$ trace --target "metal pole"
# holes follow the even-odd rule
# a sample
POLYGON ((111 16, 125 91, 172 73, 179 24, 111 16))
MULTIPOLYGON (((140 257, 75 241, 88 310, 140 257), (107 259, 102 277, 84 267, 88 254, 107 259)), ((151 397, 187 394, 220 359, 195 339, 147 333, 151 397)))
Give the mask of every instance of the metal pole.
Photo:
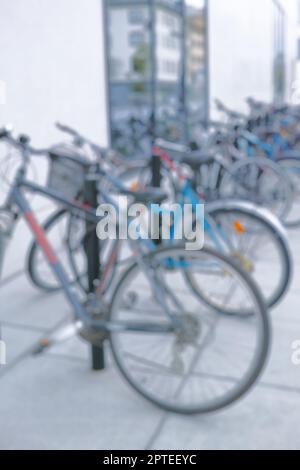
POLYGON ((151 69, 150 84, 150 92, 151 96, 150 103, 151 101, 150 118, 150 129, 151 145, 153 146, 155 142, 156 134, 156 92, 157 72, 156 59, 157 61, 156 52, 156 13, 155 0, 148 0, 149 10, 149 18, 150 16, 149 25, 149 29, 150 55, 150 65, 151 69))
MULTIPOLYGON (((94 223, 86 219, 86 240, 85 247, 87 260, 88 276, 88 289, 90 293, 94 293, 95 289, 95 281, 99 279, 101 270, 100 263, 100 242, 97 236, 94 223)), ((96 178, 87 178, 85 185, 85 189, 84 193, 85 197, 85 202, 92 207, 97 207, 97 183, 96 178)), ((91 349, 92 369, 96 371, 103 370, 105 367, 105 363, 104 350, 103 346, 96 346, 92 345, 91 349)))
MULTIPOLYGON (((156 60, 157 62, 156 41, 156 11, 155 0, 149 0, 149 17, 150 15, 149 27, 151 58, 151 78, 150 82, 151 94, 150 126, 150 133, 151 143, 152 149, 155 145, 156 133, 156 99, 157 87, 156 87, 158 78, 157 75, 157 67, 156 60)), ((155 187, 160 187, 161 179, 161 161, 159 155, 152 154, 151 166, 152 170, 152 185, 155 187)))
POLYGON ((208 127, 208 123, 210 118, 210 29, 209 25, 210 17, 209 4, 209 0, 205 0, 204 9, 205 33, 205 117, 206 127, 208 127))
POLYGON ((187 36, 186 31, 187 27, 186 2, 185 0, 181 0, 180 6, 182 29, 180 37, 181 43, 181 62, 182 66, 181 75, 181 81, 180 88, 181 86, 180 95, 180 111, 182 118, 182 123, 183 139, 182 139, 185 144, 189 143, 188 113, 186 98, 186 76, 187 70, 186 53, 187 55, 186 46, 186 40, 187 36))
POLYGON ((109 52, 111 49, 109 29, 110 25, 109 18, 110 20, 109 9, 109 0, 102 0, 102 12, 103 46, 103 50, 105 58, 105 70, 106 102, 107 124, 107 143, 108 147, 112 147, 112 115, 111 117, 112 109, 112 93, 110 79, 110 67, 109 52))

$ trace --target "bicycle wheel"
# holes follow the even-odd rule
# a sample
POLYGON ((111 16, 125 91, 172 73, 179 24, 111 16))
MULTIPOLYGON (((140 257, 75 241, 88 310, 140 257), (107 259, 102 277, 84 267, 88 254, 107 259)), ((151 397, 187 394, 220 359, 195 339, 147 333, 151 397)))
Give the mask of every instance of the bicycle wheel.
POLYGON ((292 191, 289 179, 286 174, 279 165, 264 158, 256 157, 250 157, 246 160, 241 162, 237 162, 232 166, 231 170, 226 172, 221 182, 220 193, 221 198, 232 198, 250 201, 271 210, 280 220, 285 221, 291 208, 292 202, 292 191))
POLYGON ((147 322, 165 326, 171 322, 166 312, 166 302, 180 321, 180 325, 171 332, 140 332, 114 330, 110 335, 111 348, 118 367, 124 377, 136 391, 148 400, 166 410, 183 414, 206 413, 216 411, 233 403, 244 395, 253 386, 260 375, 267 360, 270 342, 270 328, 267 311, 261 295, 251 278, 229 259, 207 248, 197 252, 189 252, 181 248, 168 247, 158 250, 145 256, 142 264, 134 264, 123 276, 113 296, 111 307, 111 321, 126 324, 134 322, 147 322), (221 314, 219 309, 212 308, 200 302, 198 296, 193 295, 187 276, 191 277, 218 298, 219 307, 230 304, 232 309, 237 309, 246 304, 252 313, 252 317, 229 316, 221 314), (153 274, 152 283, 149 279, 149 273, 153 274), (164 296, 158 300, 158 293, 164 296), (131 299, 129 307, 127 299, 131 299))
MULTIPOLYGON (((52 215, 45 223, 43 227, 50 241, 60 255, 60 260, 70 279, 70 283, 78 285, 84 292, 88 292, 87 260, 85 248, 86 230, 86 220, 81 216, 63 209, 52 215)), ((34 241, 30 247, 27 264, 27 271, 33 284, 40 289, 51 292, 61 289, 49 266, 39 245, 34 241)), ((105 264, 110 248, 109 240, 101 242, 100 258, 101 264, 105 264)), ((102 294, 109 288, 114 278, 116 269, 116 264, 112 265, 102 290, 102 294)))
MULTIPOLYGON (((69 258, 76 281, 85 292, 88 292, 87 259, 85 248, 85 241, 88 234, 86 230, 86 222, 84 218, 78 214, 70 214, 68 229, 68 250, 69 258)), ((105 267, 109 258, 114 240, 106 239, 108 240, 101 240, 99 247, 100 251, 99 256, 101 266, 105 267)), ((114 279, 117 267, 117 263, 110 264, 110 268, 106 275, 104 284, 101 290, 102 296, 109 289, 114 279)), ((96 230, 96 225, 91 228, 92 231, 96 230)))
MULTIPOLYGON (((274 307, 281 300, 287 292, 292 278, 292 260, 286 235, 284 229, 273 215, 249 204, 237 204, 229 203, 221 204, 206 205, 206 214, 213 219, 211 226, 213 236, 217 238, 225 253, 240 264, 253 278, 260 287, 268 308, 274 307), (268 275, 272 266, 272 277, 268 275)), ((215 246, 214 239, 207 233, 206 242, 215 246)))
POLYGON ((5 253, 6 249, 7 240, 8 238, 6 234, 2 231, 0 226, 0 282, 1 280, 2 270, 3 266, 5 253))
POLYGON ((286 157, 278 160, 278 164, 283 168, 289 178, 292 190, 292 206, 284 222, 287 228, 297 228, 300 224, 300 157, 286 157))
MULTIPOLYGON (((74 274, 70 263, 67 232, 68 234, 69 213, 63 209, 51 215, 44 224, 43 227, 50 242, 60 256, 60 260, 66 272, 69 276, 70 280, 74 281, 74 274)), ((29 248, 27 260, 27 272, 31 281, 37 288, 50 292, 62 289, 53 273, 43 252, 37 242, 35 240, 29 248)))

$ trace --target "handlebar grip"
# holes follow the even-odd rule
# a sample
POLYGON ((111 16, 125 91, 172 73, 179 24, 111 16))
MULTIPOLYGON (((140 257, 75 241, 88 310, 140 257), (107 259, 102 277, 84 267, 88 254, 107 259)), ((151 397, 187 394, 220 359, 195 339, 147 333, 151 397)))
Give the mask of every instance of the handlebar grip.
POLYGON ((20 143, 21 144, 25 146, 29 144, 31 140, 30 137, 24 134, 21 134, 18 139, 20 143))
POLYGON ((77 131, 68 126, 58 122, 56 122, 55 125, 59 130, 65 133, 67 133, 75 137, 79 137, 79 135, 77 131))
POLYGON ((0 128, 0 139, 7 138, 11 133, 13 129, 11 125, 7 125, 2 128, 0 128))
POLYGON ((7 137, 8 134, 6 130, 4 129, 0 129, 0 139, 2 139, 6 137, 7 137))
POLYGON ((226 111, 226 107, 225 106, 219 99, 215 99, 215 104, 218 110, 221 111, 226 111))

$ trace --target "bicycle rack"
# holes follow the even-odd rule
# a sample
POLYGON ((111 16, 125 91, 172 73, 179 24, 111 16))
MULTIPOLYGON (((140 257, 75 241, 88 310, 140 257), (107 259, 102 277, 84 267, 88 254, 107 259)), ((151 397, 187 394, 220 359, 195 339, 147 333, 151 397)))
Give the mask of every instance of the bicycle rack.
MULTIPOLYGON (((152 181, 152 186, 158 188, 162 187, 161 186, 161 177, 162 179, 161 170, 161 159, 160 155, 155 155, 157 154, 153 153, 151 160, 152 181)), ((160 244, 161 240, 158 240, 154 242, 158 245, 160 244)), ((161 229, 161 224, 160 227, 161 229)))
MULTIPOLYGON (((99 279, 101 271, 100 252, 101 248, 100 241, 97 236, 96 231, 94 228, 94 223, 88 220, 86 222, 86 232, 87 234, 85 247, 87 259, 88 275, 89 292, 94 292, 95 286, 95 280, 99 279)), ((92 207, 97 207, 97 180, 93 177, 87 177, 84 188, 85 202, 92 207)), ((99 371, 105 369, 105 357, 104 348, 102 345, 101 347, 92 345, 91 348, 92 370, 99 371)))

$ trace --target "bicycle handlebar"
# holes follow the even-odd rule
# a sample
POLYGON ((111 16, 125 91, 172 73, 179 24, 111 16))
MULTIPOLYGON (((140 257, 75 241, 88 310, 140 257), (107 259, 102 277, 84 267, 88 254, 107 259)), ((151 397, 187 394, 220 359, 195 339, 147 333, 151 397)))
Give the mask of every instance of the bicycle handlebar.
POLYGON ((231 110, 224 104, 218 99, 215 99, 215 103, 218 110, 225 113, 226 114, 231 118, 234 119, 245 119, 246 117, 244 114, 236 111, 231 110))
POLYGON ((57 128, 57 129, 74 137, 82 139, 82 136, 74 129, 67 125, 63 124, 59 122, 56 122, 55 125, 57 128))
POLYGON ((13 137, 12 132, 12 127, 8 126, 6 126, 0 129, 0 140, 4 139, 6 140, 12 145, 18 149, 22 150, 23 151, 27 151, 32 155, 40 156, 43 155, 47 154, 51 150, 50 148, 44 149, 36 149, 29 145, 30 143, 30 137, 29 137, 24 134, 19 135, 17 138, 13 137))
POLYGON ((97 156, 102 156, 103 153, 107 151, 107 149, 100 147, 100 146, 81 134, 75 129, 67 125, 61 123, 56 121, 55 125, 57 129, 67 134, 68 134, 76 139, 81 143, 88 144, 86 145, 90 146, 93 151, 99 155, 97 156))
POLYGON ((3 139, 7 137, 12 133, 13 129, 12 125, 8 124, 10 125, 7 125, 2 128, 0 128, 0 139, 3 139))

